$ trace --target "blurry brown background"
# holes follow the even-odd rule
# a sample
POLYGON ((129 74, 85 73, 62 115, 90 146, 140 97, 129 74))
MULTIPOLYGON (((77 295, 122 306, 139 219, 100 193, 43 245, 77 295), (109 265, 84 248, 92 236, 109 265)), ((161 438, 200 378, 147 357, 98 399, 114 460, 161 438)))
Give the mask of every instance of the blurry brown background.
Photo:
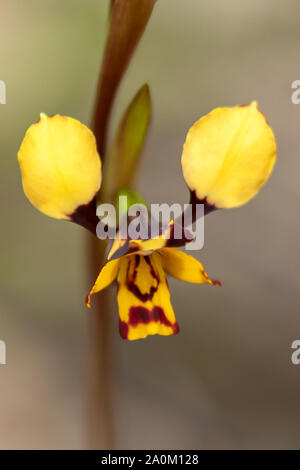
MULTIPOLYGON (((153 121, 140 174, 139 187, 149 202, 187 202, 188 195, 180 170, 181 148, 188 128, 195 120, 216 106, 244 103, 257 99, 273 128, 278 142, 279 158, 271 179, 260 195, 245 207, 208 216, 205 229, 205 247, 198 255, 210 275, 223 281, 223 288, 217 289, 170 281, 173 305, 182 333, 173 337, 151 337, 144 341, 124 342, 118 336, 118 316, 114 314, 114 407, 117 448, 300 448, 300 368, 291 364, 291 342, 300 338, 299 291, 299 146, 300 107, 291 103, 291 82, 299 78, 300 24, 297 1, 265 0, 238 1, 158 0, 150 22, 118 96, 114 122, 138 88, 146 81, 150 84, 153 101, 153 121)), ((103 0, 2 0, 0 18, 0 78, 7 84, 7 105, 0 105, 0 199, 1 221, 0 244, 0 338, 7 344, 7 366, 0 366, 0 448, 85 448, 86 310, 83 302, 87 289, 85 232, 79 227, 47 218, 32 207, 23 195, 16 154, 26 128, 38 118, 40 112, 65 114, 89 122, 106 29, 108 1, 103 0)))

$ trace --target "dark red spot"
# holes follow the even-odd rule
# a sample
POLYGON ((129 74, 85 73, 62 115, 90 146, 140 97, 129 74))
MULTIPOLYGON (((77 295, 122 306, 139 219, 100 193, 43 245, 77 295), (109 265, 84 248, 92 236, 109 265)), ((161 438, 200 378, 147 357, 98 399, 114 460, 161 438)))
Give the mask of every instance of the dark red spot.
POLYGON ((212 280, 213 285, 218 286, 222 286, 222 285, 221 281, 217 280, 212 280))
POLYGON ((159 323, 172 328, 174 334, 179 333, 179 328, 177 323, 172 324, 166 316, 164 310, 158 306, 154 306, 152 310, 146 309, 145 307, 135 306, 130 308, 129 315, 129 325, 135 327, 141 324, 147 324, 151 322, 159 323))
POLYGON ((127 323, 120 320, 119 323, 119 328, 120 336, 124 339, 128 339, 128 325, 127 323))
POLYGON ((135 327, 136 326, 141 323, 146 324, 150 322, 151 320, 151 312, 147 309, 143 307, 131 307, 130 310, 129 317, 129 321, 130 325, 135 327))

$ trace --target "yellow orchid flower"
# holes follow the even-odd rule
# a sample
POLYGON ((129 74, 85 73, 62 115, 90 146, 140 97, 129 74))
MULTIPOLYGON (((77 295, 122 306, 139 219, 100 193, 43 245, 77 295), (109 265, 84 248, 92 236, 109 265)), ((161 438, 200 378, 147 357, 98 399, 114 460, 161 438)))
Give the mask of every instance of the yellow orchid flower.
MULTIPOLYGON (((256 195, 262 185, 268 178, 274 165, 276 156, 276 143, 272 130, 255 102, 249 105, 226 108, 217 108, 194 124, 188 132, 184 146, 181 160, 184 178, 190 190, 192 203, 204 202, 206 213, 219 208, 228 208, 240 206, 256 195)), ((72 118, 57 115, 51 117, 41 114, 41 119, 29 128, 21 145, 18 155, 25 194, 35 207, 51 217, 73 221, 82 225, 95 233, 98 220, 96 216, 96 197, 101 184, 101 163, 93 133, 84 125, 72 118)), ((171 304, 165 273, 185 281, 201 284, 220 285, 218 281, 211 280, 200 263, 192 257, 176 249, 173 240, 164 233, 160 237, 144 240, 115 240, 97 279, 87 298, 86 305, 90 306, 90 297, 118 279, 118 297, 121 337, 131 339, 143 338, 152 334, 170 335, 178 332, 178 327, 171 304)), ((168 236, 173 225, 171 221, 168 236)), ((181 245, 187 243, 183 238, 181 245)))
MULTIPOLYGON (((128 240, 116 239, 113 244, 108 254, 107 261, 100 273, 86 300, 86 305, 90 307, 90 296, 100 291, 117 279, 118 286, 119 326, 121 338, 132 340, 143 338, 153 334, 170 335, 178 333, 179 329, 170 300, 170 295, 166 278, 165 272, 178 279, 192 283, 203 284, 220 285, 220 281, 210 280, 201 263, 191 256, 172 246, 176 242, 170 235, 169 227, 164 234, 156 238, 145 240, 128 240)), ((170 221, 171 229, 174 223, 170 221)))

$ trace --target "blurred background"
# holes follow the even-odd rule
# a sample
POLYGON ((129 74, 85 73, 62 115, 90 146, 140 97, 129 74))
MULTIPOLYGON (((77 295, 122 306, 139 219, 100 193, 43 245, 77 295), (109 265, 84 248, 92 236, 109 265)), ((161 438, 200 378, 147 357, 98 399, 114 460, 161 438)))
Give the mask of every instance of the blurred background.
MULTIPOLYGON (((300 448, 300 367, 291 363, 291 342, 300 338, 299 241, 299 137, 300 107, 291 103, 291 82, 299 78, 300 24, 297 1, 263 0, 239 1, 158 0, 148 26, 120 90, 114 111, 114 123, 137 90, 144 82, 149 82, 153 103, 153 120, 140 173, 139 188, 149 202, 188 202, 188 192, 181 174, 180 157, 186 132, 194 121, 215 107, 247 103, 256 98, 274 130, 278 143, 278 161, 271 179, 258 196, 245 207, 211 214, 206 219, 204 249, 197 255, 211 276, 223 281, 223 288, 216 289, 170 280, 172 302, 182 332, 174 337, 150 337, 144 341, 126 342, 119 338, 116 304, 114 299, 113 362, 113 394, 116 447, 126 449, 179 449, 300 448)), ((37 120, 41 111, 69 115, 89 124, 107 26, 108 0, 2 0, 0 20, 0 79, 7 83, 7 105, 0 105, 0 202, 1 220, 0 243, 0 337, 7 345, 7 366, 0 366, 0 449, 72 449, 85 448, 85 406, 87 345, 85 296, 88 291, 85 231, 78 226, 48 218, 33 208, 23 194, 16 154, 27 127, 37 120)))

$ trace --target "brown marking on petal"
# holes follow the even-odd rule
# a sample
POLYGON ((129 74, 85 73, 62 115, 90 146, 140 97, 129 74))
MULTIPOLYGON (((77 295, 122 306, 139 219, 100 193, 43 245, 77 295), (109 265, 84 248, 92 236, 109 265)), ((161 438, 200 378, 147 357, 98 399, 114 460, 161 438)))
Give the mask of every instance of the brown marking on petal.
POLYGON ((150 310, 144 307, 139 306, 135 306, 130 308, 129 315, 129 326, 135 327, 141 324, 148 324, 151 322, 160 323, 164 325, 172 328, 174 334, 179 333, 179 328, 177 322, 173 324, 169 321, 165 314, 163 309, 159 306, 154 306, 152 310, 150 310))
MULTIPOLYGON (((150 291, 145 293, 142 293, 139 288, 135 283, 136 282, 137 272, 140 261, 140 255, 135 255, 134 259, 134 263, 135 263, 133 272, 130 277, 130 262, 128 263, 127 272, 127 278, 126 285, 128 289, 134 295, 143 302, 145 302, 152 299, 154 295, 157 291, 159 284, 159 276, 155 271, 151 263, 149 256, 144 256, 145 260, 150 267, 151 276, 156 280, 156 286, 151 286, 150 291)), ((133 262, 133 259, 129 261, 133 262)))
POLYGON ((193 223, 196 219, 196 204, 204 204, 204 215, 206 215, 215 210, 219 208, 215 206, 215 205, 208 202, 207 199, 208 198, 200 199, 197 196, 196 191, 191 191, 190 196, 190 204, 192 204, 192 221, 193 223))
POLYGON ((144 256, 144 259, 146 263, 147 263, 150 268, 150 272, 152 277, 157 280, 158 283, 159 281, 159 277, 157 273, 155 271, 151 262, 151 260, 149 256, 144 256))
POLYGON ((96 214, 96 194, 89 203, 77 207, 77 208, 72 214, 68 215, 70 221, 78 224, 91 231, 95 236, 96 232, 96 228, 99 220, 96 214))
POLYGON ((222 286, 222 285, 221 281, 217 280, 214 280, 213 278, 212 283, 215 287, 216 286, 222 286))
POLYGON ((140 250, 140 247, 137 245, 131 245, 128 251, 129 254, 134 254, 135 252, 140 250))
MULTIPOLYGON (((130 248, 128 252, 130 253, 134 253, 135 251, 139 251, 141 248, 139 244, 133 240, 129 239, 130 241, 130 248)), ((148 240, 146 240, 140 239, 141 242, 146 241, 148 240)))
POLYGON ((140 263, 140 256, 136 255, 135 256, 135 268, 137 269, 140 263))
POLYGON ((128 332, 129 328, 127 323, 123 321, 119 320, 119 328, 120 336, 124 339, 128 339, 128 332))
POLYGON ((143 307, 137 306, 136 307, 132 307, 130 308, 129 317, 129 324, 134 327, 135 327, 141 323, 146 324, 150 323, 151 320, 154 321, 154 317, 153 319, 151 315, 152 313, 153 312, 143 307))
POLYGON ((169 239, 166 240, 166 247, 178 247, 183 246, 187 243, 191 242, 194 238, 192 234, 186 229, 183 226, 182 222, 182 218, 181 216, 171 225, 170 226, 170 234, 169 239), (175 231, 177 235, 178 230, 180 232, 180 236, 179 238, 175 238, 175 231))

